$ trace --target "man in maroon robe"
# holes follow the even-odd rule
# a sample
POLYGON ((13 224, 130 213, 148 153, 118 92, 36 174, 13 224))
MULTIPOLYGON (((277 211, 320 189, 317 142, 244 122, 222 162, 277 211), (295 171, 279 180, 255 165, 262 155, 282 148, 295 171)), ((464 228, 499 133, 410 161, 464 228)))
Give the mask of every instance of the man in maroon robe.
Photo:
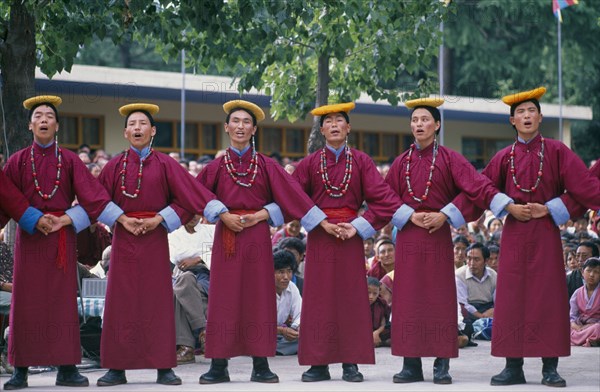
MULTIPOLYGON (((439 107, 444 99, 425 98, 406 101, 406 106, 411 110, 411 131, 415 140, 408 150, 396 158, 385 180, 402 200, 403 204, 393 221, 397 228, 395 272, 392 306, 392 355, 404 356, 403 369, 392 378, 395 383, 410 383, 424 380, 421 357, 435 357, 433 372, 433 382, 437 384, 448 384, 453 381, 449 373, 449 358, 458 357, 457 335, 457 303, 454 273, 453 248, 449 222, 455 229, 465 224, 460 211, 451 201, 463 191, 471 201, 482 207, 497 203, 503 208, 510 200, 498 192, 487 178, 477 173, 473 167, 463 156, 443 146, 438 145, 436 136, 441 128, 439 107)), ((367 212, 364 216, 369 217, 371 213, 367 212)))
POLYGON ((123 213, 111 202, 106 192, 75 154, 58 146, 55 136, 59 126, 57 107, 63 101, 57 96, 37 96, 24 101, 25 108, 29 109, 29 127, 33 134, 33 144, 11 156, 4 169, 6 174, 33 207, 54 216, 52 229, 30 233, 23 225, 16 235, 14 273, 10 320, 9 361, 16 367, 12 377, 4 386, 6 390, 26 388, 28 365, 60 365, 55 384, 65 386, 88 386, 88 379, 80 374, 74 364, 81 362, 81 350, 77 307, 76 252, 76 233, 89 225, 88 216, 102 221, 108 213, 126 223, 123 213), (76 196, 80 205, 70 208, 76 196), (64 227, 72 224, 75 230, 64 227))
MULTIPOLYGON (((581 160, 562 142, 544 138, 540 133, 539 128, 542 118, 539 100, 546 90, 542 87, 531 91, 509 95, 502 98, 503 102, 510 106, 510 122, 517 133, 515 142, 495 155, 483 172, 502 191, 514 200, 514 204, 509 205, 513 210, 507 218, 503 230, 498 275, 492 339, 492 356, 506 357, 506 365, 502 372, 492 377, 491 385, 508 385, 525 383, 523 368, 523 357, 542 357, 542 384, 554 387, 565 387, 567 382, 557 373, 558 357, 570 355, 570 341, 569 310, 560 235, 557 225, 567 220, 561 214, 560 197, 566 190, 577 203, 597 211, 600 207, 600 181, 589 172, 581 160)), ((471 221, 477 219, 482 211, 466 214, 471 221)), ((457 205, 467 211, 471 206, 458 199, 457 205)))
POLYGON ((138 226, 133 234, 119 225, 115 226, 112 243, 110 266, 101 341, 101 365, 110 370, 96 382, 98 386, 109 386, 127 383, 125 369, 157 368, 157 383, 165 385, 180 385, 182 380, 171 369, 176 366, 174 309, 167 233, 179 228, 182 214, 194 214, 203 212, 206 217, 212 216, 211 208, 220 209, 222 205, 216 200, 214 195, 195 181, 191 175, 169 156, 152 149, 152 139, 156 132, 153 116, 160 110, 158 106, 150 104, 130 104, 119 108, 120 114, 126 117, 124 135, 131 147, 107 163, 99 177, 100 182, 108 192, 113 201, 130 217, 138 219, 138 226))
POLYGON ((343 380, 350 382, 363 382, 363 375, 359 372, 357 364, 375 364, 370 307, 368 300, 364 258, 363 240, 372 236, 376 230, 384 226, 400 205, 400 200, 384 182, 371 158, 366 154, 347 145, 347 136, 351 129, 348 113, 355 107, 354 103, 321 106, 313 110, 312 114, 320 117, 321 131, 327 143, 323 148, 302 160, 293 174, 303 189, 317 206, 325 212, 331 223, 345 224, 343 232, 349 230, 349 235, 341 234, 339 238, 332 237, 323 230, 317 229, 308 234, 302 310, 302 332, 299 344, 298 360, 301 365, 311 365, 310 369, 303 373, 302 381, 309 382, 330 380, 328 364, 342 362, 343 380), (357 216, 363 201, 367 202, 369 210, 382 220, 375 228, 368 220, 357 216))
POLYGON ((217 223, 211 263, 211 282, 209 292, 209 313, 207 322, 205 356, 212 359, 209 371, 200 377, 200 384, 210 384, 230 381, 227 358, 243 355, 253 356, 253 368, 250 380, 255 382, 274 383, 279 381, 278 376, 270 370, 267 357, 275 356, 277 329, 275 285, 273 278, 274 268, 269 229, 267 218, 275 226, 283 225, 284 219, 274 203, 283 209, 286 221, 297 220, 309 231, 319 224, 333 234, 336 226, 327 222, 324 215, 302 191, 297 182, 274 160, 256 151, 253 136, 257 130, 257 122, 265 118, 264 112, 255 104, 242 100, 234 100, 223 104, 227 115, 224 128, 230 139, 230 145, 224 156, 211 162, 198 175, 197 180, 214 193, 229 209, 217 223))

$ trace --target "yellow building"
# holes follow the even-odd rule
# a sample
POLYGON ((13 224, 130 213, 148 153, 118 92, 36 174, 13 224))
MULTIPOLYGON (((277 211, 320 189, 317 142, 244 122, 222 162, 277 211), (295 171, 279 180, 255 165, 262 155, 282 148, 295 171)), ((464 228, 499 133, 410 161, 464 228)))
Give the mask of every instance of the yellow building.
MULTIPOLYGON (((162 152, 180 151, 181 89, 185 82, 185 136, 184 149, 186 157, 195 158, 202 155, 213 155, 228 145, 223 128, 224 116, 221 105, 227 100, 240 98, 231 78, 185 74, 185 81, 180 73, 75 65, 70 73, 57 74, 50 80, 38 70, 36 74, 36 92, 60 95, 63 99, 59 140, 63 146, 75 149, 81 144, 88 144, 93 149, 104 149, 110 154, 118 153, 126 147, 127 143, 123 136, 124 119, 118 114, 118 108, 125 104, 139 101, 157 103, 162 110, 155 117, 158 130, 153 146, 162 152)), ((446 146, 462 153, 477 167, 482 167, 499 149, 514 141, 514 131, 508 122, 509 108, 498 99, 446 96, 442 142, 446 146)), ((403 106, 393 107, 386 102, 375 102, 365 95, 359 98, 351 117, 352 128, 350 143, 369 154, 378 162, 389 161, 406 149, 412 140, 409 123, 409 111, 403 106)), ((311 115, 293 124, 286 121, 274 121, 268 116, 270 97, 253 90, 243 97, 256 103, 268 114, 257 133, 257 148, 265 154, 278 153, 283 157, 298 158, 306 155, 306 144, 312 123, 311 115)), ((567 146, 571 145, 571 120, 592 120, 591 107, 563 106, 563 140, 567 146)), ((542 103, 543 122, 542 131, 546 137, 558 139, 559 105, 542 103)))

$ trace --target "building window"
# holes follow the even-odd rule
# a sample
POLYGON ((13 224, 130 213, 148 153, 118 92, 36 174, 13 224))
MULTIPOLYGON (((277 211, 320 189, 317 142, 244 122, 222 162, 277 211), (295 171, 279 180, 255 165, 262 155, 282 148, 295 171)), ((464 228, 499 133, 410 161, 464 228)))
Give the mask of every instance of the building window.
POLYGON ((104 118, 100 116, 65 114, 61 114, 58 136, 58 142, 64 147, 76 151, 81 144, 88 144, 92 150, 103 148, 104 132, 104 118))
POLYGON ((495 154, 503 148, 513 143, 513 139, 486 139, 480 138, 462 137, 462 152, 465 157, 475 168, 479 170, 484 168, 495 154))
POLYGON ((255 135, 256 148, 261 152, 267 155, 277 153, 282 157, 287 157, 293 159, 298 159, 305 156, 309 130, 302 128, 266 127, 260 127, 255 135))
POLYGON ((408 135, 395 133, 360 131, 356 131, 352 130, 349 134, 348 143, 371 156, 373 160, 379 163, 391 162, 399 155, 411 145, 413 139, 412 135, 408 135))
MULTIPOLYGON (((184 153, 187 158, 196 159, 202 155, 214 155, 220 148, 219 130, 221 130, 223 125, 211 123, 186 122, 185 128, 184 145, 184 153)), ((156 121, 157 132, 154 138, 153 146, 158 150, 166 153, 174 151, 179 151, 181 146, 181 123, 178 121, 156 121)))

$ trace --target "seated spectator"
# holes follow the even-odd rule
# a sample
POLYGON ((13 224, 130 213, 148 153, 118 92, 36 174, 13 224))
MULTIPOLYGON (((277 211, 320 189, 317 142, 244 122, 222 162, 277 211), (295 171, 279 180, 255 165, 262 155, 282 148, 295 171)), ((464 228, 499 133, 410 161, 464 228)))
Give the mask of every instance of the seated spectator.
POLYGON ((277 231, 272 237, 272 246, 276 247, 282 239, 291 237, 295 237, 301 240, 305 239, 305 234, 301 232, 301 226, 299 220, 293 220, 286 223, 283 228, 277 231))
POLYGON ((292 275, 295 268, 295 260, 293 254, 286 250, 280 250, 273 253, 274 265, 274 273, 276 292, 277 314, 277 340, 276 355, 293 355, 297 354, 300 323, 301 317, 302 300, 299 290, 291 280, 292 275))
POLYGON ((178 364, 182 364, 195 362, 194 350, 198 341, 202 345, 207 314, 210 273, 206 261, 210 259, 215 226, 199 224, 201 216, 196 215, 190 222, 169 234, 169 249, 171 261, 176 266, 173 270, 173 290, 175 317, 176 346, 177 360, 178 364))
MULTIPOLYGON (((469 336, 467 336, 467 332, 465 330, 465 326, 464 319, 461 308, 460 303, 457 302, 458 332, 458 341, 457 339, 458 348, 463 348, 467 346, 471 340, 469 336)), ((477 343, 473 343, 472 345, 477 346, 477 343)))
POLYGON ((394 244, 391 240, 385 239, 378 242, 375 250, 376 254, 374 261, 374 263, 368 271, 367 276, 373 277, 379 280, 383 278, 386 274, 394 270, 395 256, 395 248, 394 244))
POLYGON ((389 347, 391 344, 390 327, 388 319, 389 319, 389 308, 386 302, 380 296, 380 289, 381 283, 377 278, 370 276, 367 277, 368 295, 371 310, 373 334, 373 341, 374 347, 378 347, 382 346, 389 347))
POLYGON ((87 279, 99 279, 100 277, 91 272, 90 273, 90 269, 84 265, 78 262, 77 265, 78 269, 79 287, 82 287, 82 282, 84 278, 87 279))
POLYGON ((490 240, 496 232, 501 232, 503 228, 503 224, 502 220, 499 219, 494 217, 494 218, 490 219, 487 224, 488 240, 490 240))
POLYGON ((458 235, 453 238, 454 264, 456 269, 460 268, 466 264, 466 248, 470 245, 469 240, 464 235, 458 235))
POLYGON ((90 172, 94 177, 94 178, 98 178, 100 174, 102 169, 98 164, 94 163, 91 163, 87 165, 87 167, 90 172))
POLYGON ((394 275, 394 271, 392 271, 387 274, 380 280, 381 284, 380 289, 380 297, 385 300, 391 311, 393 287, 394 275))
POLYGON ((374 249, 375 241, 373 237, 370 237, 363 240, 363 244, 365 259, 365 263, 366 269, 367 271, 370 267, 370 260, 373 256, 374 258, 375 253, 374 249))
POLYGON ((579 244, 576 251, 575 256, 577 263, 577 268, 567 275, 567 283, 568 295, 570 299, 577 288, 584 286, 583 285, 583 281, 582 268, 584 263, 588 258, 593 257, 599 257, 599 252, 597 247, 592 242, 586 241, 579 244))
MULTIPOLYGON (((14 260, 13 255, 9 246, 0 239, 0 312, 3 317, 8 317, 12 300, 12 287, 14 260)), ((6 349, 7 347, 6 341, 4 341, 0 358, 0 371, 8 373, 13 373, 14 369, 8 361, 6 349)), ((4 340, 6 337, 3 330, 0 330, 0 341, 4 335, 4 340)), ((5 322, 3 326, 7 325, 5 322)))
POLYGON ((90 269, 90 272, 102 279, 107 278, 108 271, 110 262, 111 244, 102 252, 102 258, 96 265, 96 266, 90 269))
POLYGON ((583 264, 583 277, 585 284, 576 290, 570 300, 571 341, 571 345, 581 346, 582 345, 587 347, 600 345, 600 292, 599 288, 600 276, 600 259, 596 258, 590 258, 583 264))
POLYGON ((475 320, 483 318, 493 318, 494 304, 497 276, 496 272, 487 266, 490 254, 488 248, 480 243, 473 243, 467 249, 467 265, 460 268, 455 271, 457 290, 457 299, 460 304, 464 318, 465 328, 469 336, 472 329, 472 325, 475 320))
POLYGON ((567 275, 571 274, 579 269, 579 263, 577 259, 576 252, 575 250, 572 250, 567 253, 566 263, 566 267, 567 275))
POLYGON ((289 237, 281 240, 277 248, 279 250, 286 250, 292 253, 295 257, 296 264, 295 262, 296 267, 292 276, 292 281, 297 287, 301 295, 303 290, 304 261, 305 257, 306 247, 305 243, 301 240, 295 237, 289 237))
POLYGON ((493 243, 492 243, 488 245, 487 246, 490 253, 490 257, 488 261, 487 266, 497 272, 498 272, 499 252, 499 246, 493 243))
POLYGON ((94 267, 102 257, 102 252, 111 244, 112 236, 101 223, 94 223, 78 233, 77 236, 77 258, 79 262, 89 267, 94 267))

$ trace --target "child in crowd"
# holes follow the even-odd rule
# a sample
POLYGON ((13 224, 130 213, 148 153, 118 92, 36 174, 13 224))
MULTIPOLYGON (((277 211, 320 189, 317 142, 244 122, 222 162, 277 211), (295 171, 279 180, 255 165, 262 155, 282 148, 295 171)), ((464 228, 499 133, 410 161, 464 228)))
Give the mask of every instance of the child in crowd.
POLYGON ((583 273, 584 285, 576 290, 570 300, 571 340, 571 345, 588 347, 600 345, 600 292, 599 288, 600 276, 600 259, 592 257, 585 262, 583 266, 583 273))
POLYGON ((390 346, 390 331, 388 325, 389 308, 385 301, 380 296, 380 288, 381 284, 380 281, 373 277, 367 277, 368 294, 371 311, 373 327, 373 341, 375 347, 386 346, 390 346))

